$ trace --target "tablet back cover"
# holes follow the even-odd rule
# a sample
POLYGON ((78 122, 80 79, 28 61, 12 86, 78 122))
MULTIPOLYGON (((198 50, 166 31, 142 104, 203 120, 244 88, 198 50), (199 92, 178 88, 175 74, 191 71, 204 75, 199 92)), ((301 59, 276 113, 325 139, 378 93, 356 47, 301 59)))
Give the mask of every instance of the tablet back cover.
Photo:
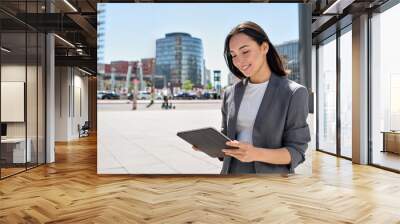
POLYGON ((190 131, 178 132, 177 135, 197 148, 212 157, 224 157, 224 153, 221 150, 225 148, 232 148, 224 144, 231 139, 224 136, 214 128, 205 128, 201 129, 193 130, 190 131))

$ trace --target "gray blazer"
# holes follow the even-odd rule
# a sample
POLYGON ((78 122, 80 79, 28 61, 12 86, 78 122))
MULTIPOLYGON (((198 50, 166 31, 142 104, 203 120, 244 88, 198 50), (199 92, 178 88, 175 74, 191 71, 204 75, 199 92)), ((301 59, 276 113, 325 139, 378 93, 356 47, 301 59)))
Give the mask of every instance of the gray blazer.
MULTIPOLYGON (((305 87, 284 77, 272 73, 256 117, 254 124, 252 137, 254 146, 264 148, 277 149, 283 147, 287 148, 291 156, 291 163, 287 165, 282 165, 270 164, 262 162, 254 162, 255 169, 256 173, 294 173, 294 168, 305 160, 305 153, 310 137, 310 133, 308 125, 306 121, 308 114, 308 92, 305 87)), ((231 139, 236 139, 236 125, 239 108, 248 80, 244 79, 225 90, 223 98, 222 111, 222 128, 221 132, 228 136, 231 139)), ((221 174, 229 174, 229 170, 232 157, 226 155, 223 159, 223 165, 221 174)))

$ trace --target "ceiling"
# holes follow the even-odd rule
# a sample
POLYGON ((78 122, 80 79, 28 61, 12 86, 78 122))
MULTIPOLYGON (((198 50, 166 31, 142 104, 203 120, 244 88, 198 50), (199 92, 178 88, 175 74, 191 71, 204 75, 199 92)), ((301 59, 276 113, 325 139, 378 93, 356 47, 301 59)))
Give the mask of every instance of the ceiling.
POLYGON ((347 26, 351 24, 353 18, 366 13, 375 12, 377 8, 390 1, 391 0, 312 0, 312 33, 313 43, 315 44, 327 38, 333 34, 338 30, 342 29, 347 26))
MULTIPOLYGON (((28 41, 33 38, 33 35, 29 35, 29 32, 39 33, 50 32, 57 34, 55 38, 55 60, 56 66, 78 66, 86 70, 95 75, 97 63, 97 19, 96 0, 71 0, 67 1, 61 0, 48 0, 47 6, 45 1, 32 1, 0 0, 0 21, 2 33, 2 45, 14 50, 6 56, 8 60, 17 60, 18 56, 26 54, 25 49, 25 31, 28 31, 28 41)), ((27 44, 27 58, 31 58, 34 53, 35 46, 32 44, 27 44)), ((44 47, 40 44, 39 47, 44 47)))

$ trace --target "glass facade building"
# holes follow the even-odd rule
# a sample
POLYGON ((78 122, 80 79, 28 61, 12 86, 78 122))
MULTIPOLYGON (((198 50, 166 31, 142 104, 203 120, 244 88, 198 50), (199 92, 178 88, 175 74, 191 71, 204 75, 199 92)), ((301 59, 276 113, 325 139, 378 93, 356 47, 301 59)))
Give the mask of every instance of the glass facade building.
POLYGON ((104 59, 105 52, 104 51, 105 45, 105 41, 106 13, 106 6, 103 2, 98 4, 97 23, 97 63, 98 83, 98 89, 104 89, 105 70, 104 59))
POLYGON ((299 42, 298 40, 294 40, 292 41, 288 41, 276 46, 276 49, 280 55, 283 60, 284 65, 286 70, 288 71, 288 78, 298 83, 305 83, 301 80, 300 76, 299 61, 299 42))
POLYGON ((168 82, 173 86, 180 87, 184 81, 189 80, 195 85, 199 85, 202 84, 202 78, 204 74, 204 69, 203 48, 201 39, 193 37, 189 34, 185 33, 167 33, 165 38, 157 39, 156 42, 156 76, 163 77, 162 80, 159 79, 155 81, 156 88, 166 87, 168 82))
POLYGON ((106 6, 104 3, 100 3, 98 4, 98 8, 97 21, 98 19, 97 28, 97 47, 97 59, 98 63, 104 63, 104 49, 105 41, 106 13, 106 6))

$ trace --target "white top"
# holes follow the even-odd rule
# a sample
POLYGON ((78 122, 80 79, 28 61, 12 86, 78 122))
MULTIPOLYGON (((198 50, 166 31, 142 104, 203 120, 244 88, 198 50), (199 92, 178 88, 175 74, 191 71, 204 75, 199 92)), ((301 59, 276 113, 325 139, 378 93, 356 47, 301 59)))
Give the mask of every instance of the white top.
POLYGON ((249 81, 246 87, 245 92, 240 105, 237 120, 236 130, 237 134, 237 140, 245 142, 252 144, 252 138, 253 128, 256 116, 258 111, 264 95, 269 81, 267 80, 266 82, 254 84, 249 81))

